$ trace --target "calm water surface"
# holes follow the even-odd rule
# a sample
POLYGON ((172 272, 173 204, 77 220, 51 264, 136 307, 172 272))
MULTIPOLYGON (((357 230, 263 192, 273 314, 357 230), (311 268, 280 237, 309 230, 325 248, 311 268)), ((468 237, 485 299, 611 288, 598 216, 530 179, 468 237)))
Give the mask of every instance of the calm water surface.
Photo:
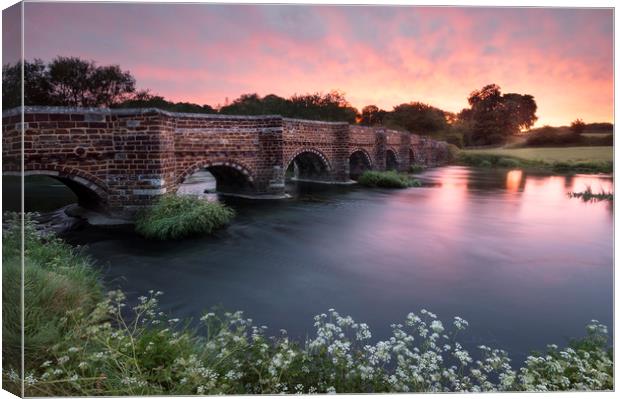
POLYGON ((162 306, 175 317, 197 318, 216 304, 228 310, 242 310, 257 323, 268 325, 275 336, 281 327, 298 339, 312 333, 312 316, 332 308, 370 325, 376 340, 389 336, 391 323, 403 321, 408 312, 427 308, 447 321, 457 314, 470 322, 469 333, 461 339, 467 344, 484 344, 507 349, 515 361, 520 361, 533 349, 543 350, 547 343, 565 344, 568 338, 582 336, 586 322, 596 318, 611 327, 613 286, 613 209, 609 202, 588 203, 566 197, 568 191, 583 191, 589 184, 594 191, 613 190, 612 178, 580 175, 570 177, 529 175, 519 171, 490 171, 447 166, 421 174, 425 187, 402 190, 371 190, 354 187, 298 187, 296 198, 278 201, 228 201, 239 213, 233 224, 213 237, 161 243, 143 240, 127 229, 105 229, 90 227, 68 235, 70 242, 88 245, 88 250, 104 273, 109 288, 121 287, 132 299, 152 289, 163 291, 162 306))

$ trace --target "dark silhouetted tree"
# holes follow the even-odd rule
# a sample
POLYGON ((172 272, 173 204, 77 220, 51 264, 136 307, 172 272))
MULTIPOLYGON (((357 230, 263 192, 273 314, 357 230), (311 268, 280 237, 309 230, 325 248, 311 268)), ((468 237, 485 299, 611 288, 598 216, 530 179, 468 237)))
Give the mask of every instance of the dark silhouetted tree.
POLYGON ((148 90, 142 90, 135 93, 132 98, 121 103, 113 106, 115 108, 156 108, 173 112, 198 113, 203 113, 214 114, 218 112, 209 105, 202 105, 186 102, 180 102, 176 103, 167 100, 163 97, 158 95, 151 95, 148 90))
POLYGON ((585 131, 586 125, 581 119, 576 119, 576 120, 572 122, 570 126, 570 130, 573 135, 578 136, 582 134, 585 131))
POLYGON ((135 80, 129 72, 123 71, 116 65, 99 67, 92 61, 88 61, 75 57, 58 57, 49 64, 49 77, 52 88, 52 97, 55 103, 60 105, 90 107, 108 107, 126 100, 135 90, 135 80))
MULTIPOLYGON (((24 105, 54 105, 51 95, 51 86, 49 80, 49 76, 45 65, 40 59, 36 59, 32 62, 25 61, 24 66, 24 105)), ((8 64, 3 67, 3 87, 2 91, 3 101, 3 108, 6 109, 21 106, 21 94, 22 90, 21 81, 21 63, 17 63, 12 65, 8 64)))
POLYGON ((435 107, 419 102, 412 102, 395 106, 393 111, 387 114, 385 120, 385 124, 392 127, 402 128, 414 133, 423 134, 428 135, 447 130, 449 128, 444 111, 435 107))
POLYGON ((248 115, 275 114, 289 117, 330 121, 346 121, 354 124, 357 114, 357 110, 349 105, 342 93, 335 91, 325 94, 318 93, 301 95, 293 95, 290 99, 286 99, 273 94, 261 98, 257 93, 245 94, 236 99, 230 104, 221 108, 219 113, 226 114, 248 115))
MULTIPOLYGON (((76 57, 58 57, 47 65, 40 60, 36 59, 32 62, 25 61, 24 66, 24 105, 43 105, 97 107, 109 107, 128 99, 135 91, 135 80, 129 72, 122 71, 118 65, 98 66, 93 61, 86 61, 76 57)), ((3 108, 21 105, 21 64, 3 66, 3 108)))
POLYGON ((468 125, 468 130, 465 134, 465 140, 468 145, 481 145, 500 144, 505 142, 508 136, 516 134, 522 129, 530 128, 537 119, 536 114, 537 106, 533 96, 514 93, 501 94, 500 86, 491 84, 472 92, 468 98, 470 109, 461 111, 458 116, 464 125, 468 125))
POLYGON ((379 108, 375 105, 368 105, 363 108, 359 116, 359 124, 363 125, 368 126, 382 125, 385 117, 388 111, 379 108))

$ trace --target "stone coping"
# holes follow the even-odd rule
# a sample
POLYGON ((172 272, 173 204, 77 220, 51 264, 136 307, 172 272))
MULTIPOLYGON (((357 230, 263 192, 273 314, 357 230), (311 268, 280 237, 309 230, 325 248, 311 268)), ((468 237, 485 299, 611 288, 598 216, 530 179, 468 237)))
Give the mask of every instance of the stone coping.
MULTIPOLYGON (((285 121, 323 124, 332 125, 347 125, 347 122, 331 122, 310 120, 289 118, 284 118, 280 115, 232 115, 214 114, 173 112, 151 107, 152 108, 104 108, 82 107, 36 106, 23 106, 24 114, 44 113, 51 114, 92 114, 115 115, 138 115, 152 113, 156 113, 168 116, 181 118, 185 117, 209 119, 229 119, 248 120, 281 119, 285 121)), ((2 112, 2 118, 20 115, 23 107, 19 106, 2 112)))
MULTIPOLYGON (((300 123, 307 123, 323 125, 340 126, 348 125, 357 129, 370 130, 380 129, 387 133, 407 133, 413 136, 426 137, 404 131, 377 127, 373 127, 350 124, 347 122, 332 122, 283 117, 279 115, 232 115, 193 113, 172 112, 153 107, 149 108, 109 108, 75 107, 42 106, 23 106, 24 114, 46 113, 49 114, 88 114, 119 115, 124 116, 139 115, 151 113, 156 113, 172 117, 177 117, 181 118, 185 117, 202 119, 241 120, 253 120, 280 119, 285 122, 300 123)), ((2 112, 2 118, 20 115, 23 107, 19 106, 2 112)))

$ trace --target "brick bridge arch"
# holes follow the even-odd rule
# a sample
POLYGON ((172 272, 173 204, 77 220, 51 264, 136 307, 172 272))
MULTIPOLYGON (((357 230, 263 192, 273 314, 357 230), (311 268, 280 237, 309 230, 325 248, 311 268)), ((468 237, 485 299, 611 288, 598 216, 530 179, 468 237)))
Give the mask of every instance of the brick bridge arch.
POLYGON ((285 164, 284 170, 286 170, 290 167, 292 163, 297 157, 306 153, 315 155, 320 160, 327 171, 332 171, 331 164, 326 155, 321 151, 315 148, 307 147, 302 147, 293 152, 293 154, 289 156, 288 160, 285 164))
POLYGON ((176 180, 172 191, 176 192, 181 184, 189 177, 193 174, 201 170, 207 170, 215 177, 218 191, 233 194, 245 194, 253 192, 254 188, 254 174, 248 167, 237 161, 229 159, 217 161, 199 161, 181 171, 176 173, 176 180))
POLYGON ((365 149, 360 147, 351 150, 349 155, 349 159, 356 153, 361 153, 365 160, 367 161, 370 168, 373 168, 374 164, 372 157, 369 152, 365 149))
MULTIPOLYGON (((85 171, 76 168, 66 167, 61 167, 57 165, 47 165, 45 169, 27 164, 23 172, 24 177, 33 176, 44 176, 53 178, 64 184, 68 188, 75 194, 80 204, 89 208, 106 209, 108 202, 108 188, 105 182, 93 175, 85 171)), ((8 168, 3 171, 3 175, 8 175, 21 176, 23 173, 18 170, 8 168)))
POLYGON ((76 189, 94 193, 101 204, 114 213, 134 214, 136 210, 149 205, 162 194, 176 191, 183 180, 198 169, 214 169, 218 181, 224 186, 238 178, 243 178, 252 196, 270 198, 284 196, 286 169, 294 158, 309 152, 319 158, 328 172, 324 178, 331 183, 350 182, 350 156, 360 150, 373 169, 382 170, 386 169, 386 152, 393 151, 400 171, 406 171, 411 163, 440 164, 446 161, 449 155, 446 144, 405 132, 378 127, 366 127, 339 122, 326 122, 284 118, 277 115, 245 116, 175 113, 152 108, 138 109, 102 109, 34 106, 3 111, 3 172, 19 172, 22 162, 29 174, 50 174, 76 189))

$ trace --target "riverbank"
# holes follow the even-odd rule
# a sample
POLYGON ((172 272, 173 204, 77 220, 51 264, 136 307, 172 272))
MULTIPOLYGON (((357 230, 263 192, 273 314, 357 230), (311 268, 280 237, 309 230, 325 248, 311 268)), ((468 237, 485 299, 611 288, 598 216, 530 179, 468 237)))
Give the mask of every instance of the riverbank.
MULTIPOLYGON (((104 296, 99 276, 87 255, 56 238, 40 236, 33 222, 27 222, 25 232, 27 255, 26 291, 26 396, 159 395, 348 392, 396 392, 518 390, 608 390, 613 388, 612 363, 606 327, 595 321, 587 326, 586 337, 561 350, 555 345, 549 346, 545 356, 529 356, 521 369, 512 369, 506 352, 484 346, 467 350, 454 339, 468 327, 467 321, 457 317, 445 324, 434 314, 425 310, 409 314, 403 324, 394 325, 391 338, 373 343, 369 327, 331 310, 314 318, 316 331, 306 342, 291 340, 284 331, 273 338, 265 326, 257 326, 241 313, 203 313, 199 329, 189 328, 187 322, 159 311, 160 292, 150 292, 131 307, 122 292, 114 291, 104 296)), ((4 328, 3 379, 5 388, 17 393, 21 382, 19 376, 19 349, 18 295, 19 287, 19 229, 11 228, 3 234, 3 283, 5 296, 3 303, 4 328)))
POLYGON ((455 163, 462 165, 478 167, 517 168, 533 171, 547 172, 563 174, 572 173, 613 173, 613 147, 572 147, 546 148, 508 148, 472 149, 460 150, 455 163))

